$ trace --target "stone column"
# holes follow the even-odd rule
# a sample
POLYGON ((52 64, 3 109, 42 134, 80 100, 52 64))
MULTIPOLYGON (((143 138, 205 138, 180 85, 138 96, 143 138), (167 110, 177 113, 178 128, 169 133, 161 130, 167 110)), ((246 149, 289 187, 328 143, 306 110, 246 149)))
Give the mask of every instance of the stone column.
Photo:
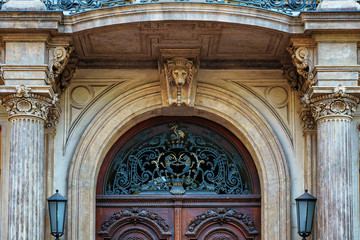
POLYGON ((23 240, 27 239, 36 240, 44 240, 44 235, 45 213, 46 199, 45 195, 44 162, 44 126, 49 109, 53 104, 50 98, 38 94, 30 93, 31 89, 22 85, 17 88, 17 92, 7 95, 1 99, 9 114, 10 128, 10 172, 9 189, 8 240, 23 240))
POLYGON ((352 117, 359 102, 358 98, 345 93, 345 88, 337 87, 333 94, 321 95, 311 99, 311 105, 312 113, 317 123, 317 133, 318 137, 317 152, 317 196, 318 200, 317 207, 317 239, 322 240, 354 240, 353 223, 354 219, 353 212, 354 205, 353 198, 353 178, 351 148, 351 127, 352 117))

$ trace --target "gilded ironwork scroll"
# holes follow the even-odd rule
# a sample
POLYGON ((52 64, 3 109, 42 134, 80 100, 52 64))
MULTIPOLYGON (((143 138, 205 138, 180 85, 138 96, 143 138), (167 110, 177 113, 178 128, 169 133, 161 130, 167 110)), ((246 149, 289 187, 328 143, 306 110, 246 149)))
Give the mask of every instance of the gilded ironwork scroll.
POLYGON ((177 195, 196 193, 207 194, 251 194, 249 175, 243 160, 240 154, 230 141, 225 138, 219 133, 207 127, 188 122, 170 122, 156 125, 142 131, 130 139, 118 152, 112 162, 107 175, 104 193, 108 195, 134 194, 169 193, 177 195))

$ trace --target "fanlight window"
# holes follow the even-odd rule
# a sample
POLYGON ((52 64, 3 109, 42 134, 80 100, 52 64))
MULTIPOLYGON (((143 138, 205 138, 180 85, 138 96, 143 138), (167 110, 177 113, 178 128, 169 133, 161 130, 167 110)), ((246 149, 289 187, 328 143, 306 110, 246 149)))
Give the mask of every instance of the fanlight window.
POLYGON ((184 121, 180 122, 160 123, 139 132, 122 146, 113 159, 106 178, 104 191, 105 195, 140 194, 149 194, 170 193, 175 195, 196 193, 197 194, 251 194, 250 178, 244 162, 241 155, 233 144, 218 132, 210 128, 191 122, 184 121))

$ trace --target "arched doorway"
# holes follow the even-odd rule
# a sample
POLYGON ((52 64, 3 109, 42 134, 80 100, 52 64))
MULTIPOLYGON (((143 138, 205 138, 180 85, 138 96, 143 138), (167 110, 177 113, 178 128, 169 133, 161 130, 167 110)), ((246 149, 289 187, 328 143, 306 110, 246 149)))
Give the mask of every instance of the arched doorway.
POLYGON ((261 223, 261 205, 259 177, 250 155, 244 146, 233 134, 223 127, 211 121, 196 117, 157 117, 138 124, 127 132, 115 143, 106 156, 99 173, 98 178, 96 202, 96 225, 97 239, 124 239, 128 240, 173 239, 179 240, 186 239, 231 240, 260 239, 261 223))

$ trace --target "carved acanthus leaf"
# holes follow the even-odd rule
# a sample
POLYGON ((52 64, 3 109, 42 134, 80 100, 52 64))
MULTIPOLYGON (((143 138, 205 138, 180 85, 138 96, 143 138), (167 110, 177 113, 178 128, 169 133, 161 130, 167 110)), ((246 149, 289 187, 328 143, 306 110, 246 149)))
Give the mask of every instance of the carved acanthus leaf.
POLYGON ((77 68, 77 63, 78 63, 77 59, 73 58, 70 58, 67 64, 60 75, 58 83, 58 88, 60 89, 60 93, 62 93, 66 90, 69 85, 71 80, 75 75, 77 68))
POLYGON ((169 226, 163 218, 156 213, 150 211, 146 209, 130 208, 132 209, 127 209, 116 212, 110 217, 102 224, 102 229, 99 233, 100 236, 104 234, 108 234, 108 229, 112 227, 112 225, 121 220, 126 218, 127 222, 129 223, 136 224, 144 221, 145 219, 150 221, 154 223, 159 226, 162 230, 162 231, 167 232, 169 231, 169 226))
POLYGON ((70 62, 70 56, 73 51, 73 47, 68 46, 66 47, 56 47, 53 51, 53 58, 50 65, 50 71, 48 74, 48 84, 51 84, 55 89, 57 92, 61 93, 65 90, 68 85, 70 80, 73 76, 75 72, 76 68, 75 61, 70 62), (67 65, 70 64, 69 68, 67 65))
POLYGON ((286 80, 287 78, 288 84, 289 84, 291 89, 294 90, 302 92, 302 87, 304 84, 304 78, 300 75, 298 73, 294 65, 287 65, 283 67, 283 75, 286 80))
POLYGON ((30 93, 31 88, 22 85, 17 88, 17 93, 7 95, 1 99, 2 104, 4 105, 9 114, 9 118, 17 116, 31 116, 36 117, 42 119, 46 121, 49 111, 52 106, 52 100, 49 98, 38 94, 30 93))
MULTIPOLYGON (((298 74, 304 78, 305 80, 302 85, 306 85, 306 88, 315 84, 314 79, 313 69, 313 65, 311 61, 310 62, 309 50, 305 47, 300 47, 296 48, 292 46, 287 48, 287 49, 291 56, 292 60, 293 63, 297 70, 298 74)), ((301 86, 302 90, 305 87, 301 86)))
POLYGON ((309 132, 317 131, 316 130, 317 128, 315 119, 314 118, 311 113, 311 109, 309 108, 303 107, 299 113, 299 115, 301 122, 301 123, 303 130, 304 133, 309 132))
POLYGON ((200 225, 208 221, 215 222, 221 225, 231 221, 234 219, 238 220, 243 223, 244 227, 245 226, 249 233, 256 234, 258 233, 255 228, 255 222, 248 216, 240 211, 235 209, 221 208, 216 208, 218 209, 209 210, 197 216, 190 222, 187 235, 188 234, 194 232, 195 232, 200 225))
POLYGON ((313 117, 318 120, 324 117, 338 116, 342 116, 352 118, 359 104, 359 98, 345 93, 345 88, 340 85, 334 89, 334 93, 330 94, 323 95, 313 98, 308 101, 310 106, 313 117))
POLYGON ((60 112, 60 108, 61 107, 57 106, 59 101, 58 94, 55 94, 52 100, 51 101, 52 106, 51 107, 48 114, 45 125, 45 129, 50 130, 56 131, 56 127, 59 120, 60 112))

